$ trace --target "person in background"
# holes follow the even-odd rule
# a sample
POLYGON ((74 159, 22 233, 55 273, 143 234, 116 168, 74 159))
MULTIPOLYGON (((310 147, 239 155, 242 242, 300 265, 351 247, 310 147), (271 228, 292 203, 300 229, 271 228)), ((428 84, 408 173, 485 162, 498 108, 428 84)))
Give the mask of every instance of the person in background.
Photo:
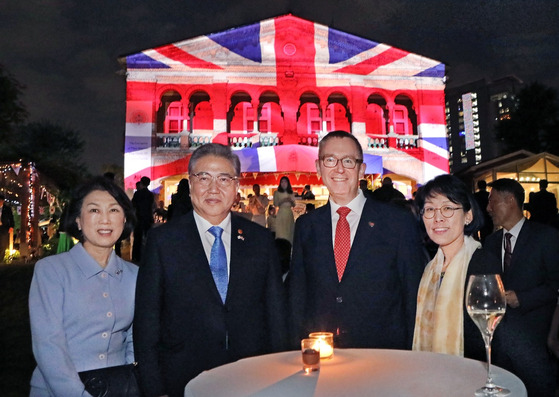
POLYGON ((132 251, 132 260, 136 263, 140 262, 146 235, 149 230, 152 226, 154 222, 153 213, 155 209, 155 202, 153 193, 148 188, 151 181, 149 177, 143 176, 137 186, 137 190, 134 194, 132 200, 133 205, 136 211, 137 224, 134 230, 134 235, 132 251))
POLYGON ((314 200, 315 198, 315 196, 311 189, 311 186, 307 184, 306 186, 305 184, 301 197, 304 200, 314 200))
POLYGON ((295 205, 295 201, 292 187, 289 179, 287 176, 283 176, 280 181, 278 188, 274 193, 273 198, 273 203, 278 209, 276 217, 276 239, 286 239, 291 245, 293 241, 294 222, 294 218, 292 209, 295 205))
POLYGON ((178 219, 178 218, 192 210, 192 204, 190 196, 190 188, 188 179, 184 178, 179 181, 176 193, 172 194, 171 199, 171 203, 168 208, 167 213, 167 221, 171 221, 173 219, 178 219))
POLYGON ((411 349, 415 319, 417 291, 425 263, 417 222, 408 211, 374 200, 366 199, 359 187, 359 180, 363 179, 366 167, 360 142, 346 131, 332 131, 320 141, 316 168, 330 194, 329 203, 297 218, 291 265, 287 278, 292 347, 310 332, 318 330, 334 333, 336 346, 343 348, 368 348, 411 349))
POLYGON ((240 161, 228 146, 211 143, 198 148, 192 154, 189 164, 191 195, 194 211, 150 231, 143 260, 138 277, 134 326, 134 343, 140 378, 140 384, 146 396, 158 396, 183 397, 186 383, 203 371, 244 358, 284 350, 286 341, 285 300, 280 267, 275 250, 274 239, 266 229, 230 211, 239 187, 240 161))
POLYGON ((97 177, 78 188, 69 207, 65 230, 80 242, 69 251, 41 259, 36 263, 29 294, 29 305, 33 351, 37 366, 31 378, 31 396, 89 396, 77 373, 83 371, 132 363, 134 359, 132 340, 132 324, 134 308, 134 294, 138 267, 123 260, 114 253, 113 246, 118 239, 127 237, 133 229, 135 220, 134 208, 123 190, 104 177, 97 177))
POLYGON ((168 212, 165 208, 163 200, 160 200, 157 207, 154 212, 154 220, 156 224, 166 223, 168 216, 168 212))
POLYGON ((361 179, 359 182, 359 187, 363 193, 366 198, 373 198, 372 192, 368 187, 368 181, 365 179, 361 179))
POLYGON ((464 297, 469 275, 500 273, 498 261, 487 261, 481 249, 481 244, 471 236, 483 225, 483 215, 473 195, 464 183, 453 175, 441 175, 426 183, 415 197, 426 232, 430 239, 439 246, 434 258, 430 261, 425 270, 419 286, 414 335, 413 350, 429 351, 466 357, 482 361, 486 359, 484 344, 478 329, 465 310, 464 297))
POLYGON ((241 193, 239 192, 237 192, 235 200, 233 203, 231 210, 234 212, 245 213, 246 211, 245 205, 242 200, 241 193))
POLYGON ((372 192, 372 197, 378 201, 387 202, 392 202, 396 200, 405 200, 405 196, 398 190, 393 187, 393 182, 390 177, 386 177, 382 179, 382 187, 378 188, 372 192))
POLYGON ((271 231, 275 239, 276 219, 276 209, 273 205, 269 205, 268 210, 267 224, 267 228, 271 231))
POLYGON ((485 250, 497 257, 502 267, 502 279, 506 292, 507 308, 506 313, 496 330, 492 347, 493 360, 495 364, 516 374, 525 383, 529 396, 553 396, 555 391, 556 363, 547 350, 547 339, 557 301, 557 292, 559 288, 559 231, 552 227, 528 220, 523 216, 524 189, 520 183, 512 179, 502 178, 490 183, 491 190, 489 198, 488 211, 493 220, 494 225, 503 228, 487 237, 484 246, 485 250))
POLYGON ((485 238, 493 232, 493 223, 491 218, 488 213, 487 208, 489 197, 489 193, 486 188, 487 184, 485 180, 479 180, 477 183, 478 191, 473 194, 483 214, 484 223, 479 232, 479 240, 482 244, 485 242, 485 238))
POLYGON ((12 210, 10 206, 5 202, 5 195, 0 193, 0 262, 4 262, 5 252, 9 246, 9 235, 13 230, 15 224, 12 210))
POLYGON ((248 210, 252 215, 251 220, 256 223, 264 227, 266 226, 266 207, 268 206, 269 202, 268 198, 260 194, 260 185, 254 183, 253 188, 254 195, 250 197, 248 206, 248 210))
POLYGON ((555 225, 557 216, 557 204, 555 195, 547 190, 548 182, 545 178, 539 181, 539 186, 540 190, 537 192, 531 192, 529 195, 528 209, 530 213, 530 220, 532 221, 550 225, 555 225))

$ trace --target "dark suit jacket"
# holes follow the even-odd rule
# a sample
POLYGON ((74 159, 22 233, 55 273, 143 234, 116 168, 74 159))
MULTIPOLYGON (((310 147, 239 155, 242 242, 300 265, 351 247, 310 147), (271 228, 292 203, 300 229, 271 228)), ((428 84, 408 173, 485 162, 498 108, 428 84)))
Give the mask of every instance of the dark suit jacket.
POLYGON ((340 332, 335 342, 338 347, 377 348, 394 348, 407 349, 411 348, 415 318, 417 291, 426 260, 421 245, 417 221, 405 210, 388 204, 367 199, 352 246, 343 278, 338 283, 332 240, 331 210, 329 204, 299 218, 296 223, 291 271, 289 277, 289 301, 291 334, 293 347, 310 332, 321 331, 340 332))
MULTIPOLYGON (((557 291, 559 287, 559 232, 552 227, 526 220, 520 232, 513 251, 510 267, 502 275, 505 290, 514 290, 520 303, 518 308, 507 307, 506 313, 496 330, 493 346, 494 363, 516 373, 525 383, 530 395, 535 394, 541 385, 549 384, 549 390, 553 390, 555 372, 553 372, 550 357, 547 351, 546 343, 552 317, 557 301, 557 291), (540 368, 536 374, 534 368, 540 368)), ((484 248, 498 256, 501 263, 501 249, 503 237, 503 229, 487 237, 484 248)))
MULTIPOLYGON (((503 328, 508 327, 519 328, 525 338, 535 338, 545 345, 552 315, 557 302, 557 293, 559 286, 559 232, 551 227, 526 220, 520 232, 513 251, 510 268, 504 272, 502 279, 506 290, 514 290, 520 303, 519 308, 511 308, 507 305, 507 311, 502 321, 503 328)), ((499 230, 486 238, 485 249, 500 257, 503 238, 503 230, 499 230)))
POLYGON ((151 230, 149 234, 144 258, 138 274, 134 326, 135 357, 139 364, 140 382, 146 397, 163 395, 182 396, 187 382, 203 371, 241 358, 283 350, 286 344, 285 300, 279 264, 275 255, 275 248, 272 236, 265 228, 237 216, 232 216, 232 227, 230 273, 226 304, 222 303, 213 279, 192 212, 171 222, 151 230))
MULTIPOLYGON (((464 299, 464 310, 463 314, 464 322, 464 357, 486 362, 486 356, 485 345, 481 333, 479 329, 472 320, 467 311, 465 304, 465 296, 464 299)), ((477 249, 470 260, 465 281, 465 286, 464 290, 466 294, 469 278, 472 275, 487 274, 501 274, 501 265, 497 257, 493 255, 486 250, 482 249, 477 249)))

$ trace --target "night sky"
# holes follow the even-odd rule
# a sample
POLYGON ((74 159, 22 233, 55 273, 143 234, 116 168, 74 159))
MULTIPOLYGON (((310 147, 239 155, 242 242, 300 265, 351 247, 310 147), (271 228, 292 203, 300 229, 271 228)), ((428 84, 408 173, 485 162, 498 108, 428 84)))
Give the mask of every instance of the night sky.
POLYGON ((448 0, 294 0, 181 1, 129 0, 0 0, 0 63, 20 82, 26 86, 22 99, 30 114, 30 121, 49 120, 79 131, 86 141, 86 162, 92 173, 101 173, 103 163, 123 165, 123 143, 125 116, 125 80, 116 58, 149 48, 231 28, 290 13, 376 42, 384 43, 440 61, 447 65, 448 86, 457 85, 484 78, 494 79, 513 74, 525 82, 537 81, 559 89, 559 0, 466 0, 462 1, 448 0))

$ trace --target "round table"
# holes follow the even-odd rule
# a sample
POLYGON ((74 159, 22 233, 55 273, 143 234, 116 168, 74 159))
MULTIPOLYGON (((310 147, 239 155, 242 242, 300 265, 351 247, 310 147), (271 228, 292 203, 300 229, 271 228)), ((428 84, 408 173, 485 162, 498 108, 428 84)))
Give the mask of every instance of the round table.
MULTIPOLYGON (((426 352, 417 352, 397 350, 363 349, 336 349, 333 358, 329 360, 321 360, 321 370, 307 375, 302 371, 301 352, 293 351, 247 358, 202 373, 188 383, 185 389, 185 397, 231 397, 240 396, 263 397, 312 396, 317 397, 396 396, 431 397, 435 396, 472 397, 477 389, 486 383, 486 363, 449 355, 426 352)), ((527 397, 526 389, 518 377, 507 371, 498 367, 492 366, 494 382, 511 390, 511 397, 527 397)))

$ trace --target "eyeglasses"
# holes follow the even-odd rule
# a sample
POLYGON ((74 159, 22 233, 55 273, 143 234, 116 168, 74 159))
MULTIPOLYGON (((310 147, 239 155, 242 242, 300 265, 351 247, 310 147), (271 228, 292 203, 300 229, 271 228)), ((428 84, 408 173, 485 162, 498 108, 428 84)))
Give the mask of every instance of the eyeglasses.
POLYGON ((204 187, 209 187, 214 179, 218 186, 223 188, 231 186, 232 182, 238 180, 237 176, 233 176, 226 174, 220 174, 216 176, 210 174, 206 172, 201 172, 196 174, 192 174, 197 180, 200 185, 204 187))
POLYGON ((331 156, 321 157, 322 164, 328 168, 333 168, 337 166, 337 165, 340 160, 343 168, 350 169, 355 169, 356 165, 361 163, 364 161, 361 159, 355 159, 351 157, 346 157, 341 159, 331 156))
POLYGON ((446 218, 451 218, 454 214, 456 210, 462 209, 462 207, 443 206, 443 207, 438 208, 434 208, 430 207, 424 208, 420 211, 420 215, 427 219, 431 219, 434 218, 436 211, 439 210, 442 216, 446 218))

